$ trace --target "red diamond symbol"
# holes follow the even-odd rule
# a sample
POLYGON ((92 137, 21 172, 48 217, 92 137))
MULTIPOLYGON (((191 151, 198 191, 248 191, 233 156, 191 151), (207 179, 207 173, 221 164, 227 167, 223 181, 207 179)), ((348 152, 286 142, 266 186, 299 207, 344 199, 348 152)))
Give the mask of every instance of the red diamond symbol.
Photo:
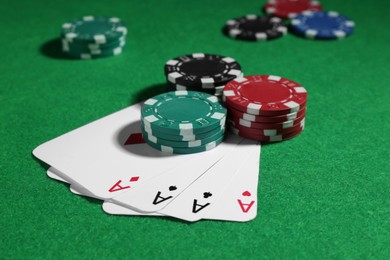
POLYGON ((139 180, 139 176, 135 176, 137 177, 131 177, 130 182, 135 182, 139 180))
POLYGON ((130 135, 124 144, 125 145, 139 144, 144 143, 144 141, 141 133, 132 133, 134 134, 130 134, 130 135))

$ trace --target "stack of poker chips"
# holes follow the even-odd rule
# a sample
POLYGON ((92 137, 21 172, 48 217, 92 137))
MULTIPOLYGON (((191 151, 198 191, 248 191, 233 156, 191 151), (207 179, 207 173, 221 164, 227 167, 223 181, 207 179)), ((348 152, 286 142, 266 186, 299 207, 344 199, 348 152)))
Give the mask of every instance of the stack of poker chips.
POLYGON ((296 82, 278 76, 264 75, 256 75, 239 78, 228 83, 223 92, 223 99, 228 110, 228 124, 231 130, 236 134, 243 137, 264 142, 275 142, 290 139, 300 134, 304 129, 306 109, 307 94, 305 89, 296 82))
POLYGON ((141 110, 141 125, 144 141, 152 147, 164 152, 178 154, 185 154, 196 153, 211 150, 223 141, 226 118, 226 110, 220 103, 216 97, 207 93, 192 91, 181 90, 164 93, 151 98, 145 101, 141 110))
POLYGON ((186 55, 172 59, 166 62, 165 67, 165 73, 167 81, 168 91, 182 90, 197 91, 208 93, 221 98, 224 86, 230 81, 238 77, 242 77, 243 75, 240 64, 232 58, 213 54, 195 53, 194 54, 186 55))
POLYGON ((292 18, 301 13, 307 11, 322 11, 322 6, 319 1, 307 0, 268 0, 266 4, 265 4, 263 8, 266 14, 284 19, 288 19, 292 18))
POLYGON ((341 39, 351 35, 355 27, 355 23, 347 17, 343 16, 336 12, 332 11, 305 11, 300 14, 295 16, 291 21, 291 30, 297 35, 306 38, 311 39, 330 40, 341 39))
POLYGON ((223 33, 227 36, 236 39, 247 41, 266 41, 275 39, 283 37, 287 34, 287 27, 283 23, 282 19, 277 17, 261 16, 253 14, 248 15, 228 20, 225 25, 223 29, 223 33))
POLYGON ((268 0, 263 9, 265 16, 253 14, 250 14, 236 18, 230 19, 226 22, 222 30, 224 34, 230 38, 247 41, 268 41, 283 37, 288 31, 286 24, 290 24, 290 31, 298 36, 310 39, 331 40, 344 38, 352 34, 355 25, 353 21, 342 15, 334 11, 322 11, 322 6, 318 1, 308 0, 268 0))
POLYGON ((334 11, 322 11, 322 6, 320 2, 312 0, 268 0, 263 9, 266 14, 283 19, 290 19, 290 28, 293 33, 299 36, 310 39, 332 40, 343 38, 352 34, 355 25, 353 21, 344 16, 334 11))
POLYGON ((121 54, 124 46, 125 46, 125 38, 127 33, 127 29, 123 22, 119 18, 113 17, 84 16, 84 17, 63 24, 61 32, 62 46, 63 52, 69 57, 79 59, 93 59, 114 56, 121 54))

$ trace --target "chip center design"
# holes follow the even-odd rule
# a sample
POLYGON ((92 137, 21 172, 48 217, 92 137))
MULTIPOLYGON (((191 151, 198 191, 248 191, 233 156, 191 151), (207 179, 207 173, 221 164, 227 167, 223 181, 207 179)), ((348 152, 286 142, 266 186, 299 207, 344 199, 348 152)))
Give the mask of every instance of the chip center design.
POLYGON ((317 30, 326 30, 337 29, 340 27, 340 23, 336 20, 334 19, 330 19, 327 17, 315 17, 317 18, 313 19, 308 18, 306 22, 307 26, 310 28, 314 28, 317 30))
POLYGON ((183 63, 181 69, 190 75, 193 75, 201 77, 206 76, 220 74, 222 74, 226 68, 222 63, 217 60, 202 60, 196 59, 188 62, 183 63))
POLYGON ((264 32, 273 28, 274 26, 274 24, 268 21, 266 22, 263 20, 248 20, 240 25, 239 27, 244 30, 254 32, 264 32))
POLYGON ((282 85, 272 81, 268 82, 252 82, 249 84, 245 84, 241 86, 240 91, 241 95, 251 101, 254 101, 262 103, 271 103, 284 100, 288 98, 291 94, 290 90, 282 85))
POLYGON ((178 98, 163 102, 158 108, 159 115, 167 120, 179 122, 183 122, 194 121, 200 118, 206 117, 210 112, 210 105, 202 100, 199 99, 183 97, 184 98, 178 98))
POLYGON ((88 34, 91 32, 104 34, 105 33, 112 30, 112 26, 110 23, 99 21, 94 21, 92 22, 86 22, 78 26, 78 31, 82 33, 88 34))

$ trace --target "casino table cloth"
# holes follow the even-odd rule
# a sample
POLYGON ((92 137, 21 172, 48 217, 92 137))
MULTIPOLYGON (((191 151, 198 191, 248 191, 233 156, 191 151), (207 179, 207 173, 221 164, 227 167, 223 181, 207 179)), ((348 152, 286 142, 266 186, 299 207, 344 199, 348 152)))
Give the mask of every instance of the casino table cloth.
POLYGON ((348 38, 336 41, 307 40, 291 34, 269 42, 249 42, 234 40, 224 36, 221 30, 226 20, 248 14, 260 14, 265 1, 250 0, 181 1, 177 0, 155 1, 79 1, 5 0, 1 6, 1 71, 0 83, 1 109, 1 224, 0 259, 30 258, 127 258, 196 259, 209 258, 248 259, 269 258, 282 259, 323 258, 353 259, 362 258, 388 259, 390 255, 390 168, 389 164, 390 102, 390 66, 388 1, 347 1, 322 0, 324 10, 336 10, 355 21, 355 32, 348 38), (45 173, 47 166, 32 157, 31 151, 42 143, 99 118, 160 93, 165 90, 164 64, 170 58, 195 52, 214 53, 233 57, 240 62, 245 75, 260 74, 280 75, 298 82, 308 90, 306 128, 301 135, 289 141, 262 145, 257 218, 247 223, 237 223, 217 221, 201 221, 193 224, 166 218, 111 216, 102 212, 100 201, 72 195, 65 184, 49 180, 45 173), (104 15, 121 17, 126 23, 129 31, 124 52, 120 56, 89 61, 67 59, 60 52, 59 34, 61 23, 84 15, 104 15))

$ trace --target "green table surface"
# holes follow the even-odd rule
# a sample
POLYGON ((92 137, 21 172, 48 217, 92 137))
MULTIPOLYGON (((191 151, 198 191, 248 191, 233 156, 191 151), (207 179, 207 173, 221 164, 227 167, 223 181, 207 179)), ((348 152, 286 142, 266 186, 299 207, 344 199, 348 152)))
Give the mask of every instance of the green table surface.
POLYGON ((343 1, 329 0, 323 2, 324 8, 345 14, 356 22, 356 30, 352 36, 340 41, 316 41, 303 39, 290 34, 281 39, 259 43, 236 41, 221 35, 221 28, 227 19, 260 11, 264 1, 248 0, 181 1, 177 0, 153 1, 94 1, 56 0, 50 1, 4 0, 0 8, 0 29, 1 55, 0 59, 1 145, 1 224, 0 259, 25 258, 129 258, 198 259, 209 258, 248 259, 269 258, 298 259, 315 257, 343 259, 390 258, 390 196, 389 137, 390 91, 389 10, 388 1, 343 1), (163 91, 164 82, 163 65, 168 59, 193 52, 214 53, 234 57, 241 64, 246 75, 257 74, 279 75, 300 82, 308 91, 306 130, 298 137, 290 141, 262 146, 257 218, 247 224, 205 220, 192 224, 165 218, 112 216, 102 213, 100 201, 72 195, 66 185, 48 179, 45 174, 46 168, 33 158, 31 151, 43 142, 163 91), (127 23, 129 31, 126 50, 119 57, 90 61, 68 60, 59 53, 57 37, 62 23, 70 19, 90 14, 122 17, 127 23))

